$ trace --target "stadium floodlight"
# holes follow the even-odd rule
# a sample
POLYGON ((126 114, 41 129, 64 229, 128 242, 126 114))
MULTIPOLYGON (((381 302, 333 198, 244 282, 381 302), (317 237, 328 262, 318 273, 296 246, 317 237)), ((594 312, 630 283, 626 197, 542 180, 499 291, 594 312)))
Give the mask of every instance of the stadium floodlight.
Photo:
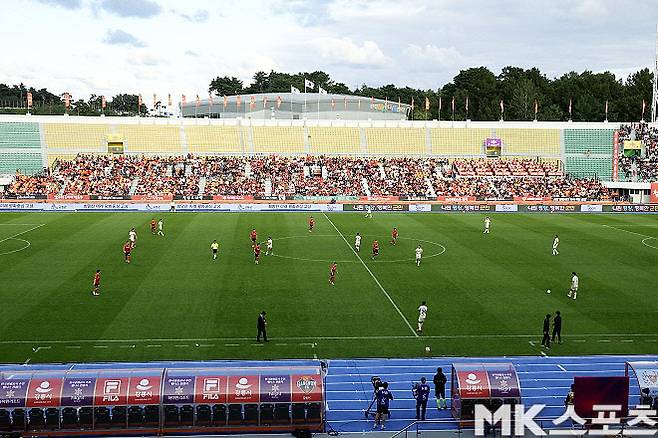
POLYGON ((654 63, 653 76, 653 89, 651 111, 651 122, 655 124, 657 116, 658 96, 658 81, 657 77, 658 73, 658 23, 657 21, 656 38, 656 51, 654 63))

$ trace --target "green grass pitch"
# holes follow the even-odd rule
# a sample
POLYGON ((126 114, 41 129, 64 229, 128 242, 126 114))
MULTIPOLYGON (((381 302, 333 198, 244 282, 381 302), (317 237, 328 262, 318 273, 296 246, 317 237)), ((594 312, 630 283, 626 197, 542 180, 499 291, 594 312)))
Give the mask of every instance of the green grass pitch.
POLYGON ((317 228, 309 234, 306 213, 164 213, 165 237, 150 235, 148 213, 2 213, 0 225, 0 362, 138 361, 163 359, 393 357, 435 355, 538 355, 543 315, 562 311, 564 343, 553 347, 547 354, 654 353, 658 347, 658 216, 645 215, 493 215, 491 235, 483 235, 483 214, 376 214, 371 220, 358 213, 315 214, 317 228), (248 232, 255 227, 261 242, 272 235, 276 257, 267 256, 255 267, 248 232), (139 236, 131 265, 123 263, 122 245, 133 225, 139 236), (256 344, 256 317, 261 310, 267 310, 269 344, 256 344), (417 306, 425 299, 430 308, 423 335, 416 336, 417 306), (581 276, 577 302, 566 298, 572 270, 581 276), (91 296, 92 275, 97 267, 102 270, 101 297, 91 296), (425 250, 421 268, 414 265, 414 249, 420 241, 425 250), (377 238, 382 246, 379 261, 370 259, 371 243, 377 238), (337 285, 328 283, 329 264, 338 261, 337 285), (219 260, 213 262, 209 246, 214 238, 221 243, 219 260), (551 242, 555 233, 561 237, 560 256, 551 256, 551 242), (356 231, 364 236, 359 257, 352 249, 356 231), (397 247, 388 244, 393 225, 401 232, 397 247))

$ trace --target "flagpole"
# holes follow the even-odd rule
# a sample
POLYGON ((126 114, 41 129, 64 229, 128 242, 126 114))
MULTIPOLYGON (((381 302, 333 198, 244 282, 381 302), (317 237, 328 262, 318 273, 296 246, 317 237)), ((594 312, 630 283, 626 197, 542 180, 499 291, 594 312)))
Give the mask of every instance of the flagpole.
POLYGON ((305 76, 304 78, 304 118, 306 118, 307 108, 307 84, 305 76))

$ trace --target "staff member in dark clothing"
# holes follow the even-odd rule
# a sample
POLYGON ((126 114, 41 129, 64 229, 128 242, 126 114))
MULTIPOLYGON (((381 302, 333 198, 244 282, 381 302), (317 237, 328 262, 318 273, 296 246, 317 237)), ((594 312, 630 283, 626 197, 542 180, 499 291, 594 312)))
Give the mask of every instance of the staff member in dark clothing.
POLYGON ((436 374, 433 379, 433 382, 435 386, 435 397, 437 401, 437 409, 447 409, 447 403, 445 397, 445 386, 447 382, 447 378, 443 372, 441 367, 439 367, 436 374))
POLYGON ((543 336, 541 344, 544 347, 548 349, 550 348, 550 319, 551 315, 547 314, 543 322, 543 336))
POLYGON ((417 387, 414 394, 416 401, 416 420, 425 420, 427 403, 429 397, 430 389, 429 385, 427 385, 425 377, 421 377, 421 383, 417 387))
POLYGON ((260 342, 261 334, 263 337, 263 341, 268 342, 266 330, 267 322, 266 317, 266 313, 267 312, 263 311, 259 314, 257 324, 258 333, 257 336, 257 342, 260 342))
POLYGON ((377 412, 375 418, 375 422, 373 428, 374 430, 379 423, 382 431, 385 427, 386 418, 390 415, 389 410, 389 406, 390 400, 393 400, 393 396, 388 389, 388 382, 383 382, 382 386, 377 391, 375 396, 377 404, 377 412))
POLYGON ((553 320, 552 341, 555 342, 557 338, 557 342, 561 344, 561 338, 562 318, 560 312, 561 311, 556 311, 555 316, 553 320))

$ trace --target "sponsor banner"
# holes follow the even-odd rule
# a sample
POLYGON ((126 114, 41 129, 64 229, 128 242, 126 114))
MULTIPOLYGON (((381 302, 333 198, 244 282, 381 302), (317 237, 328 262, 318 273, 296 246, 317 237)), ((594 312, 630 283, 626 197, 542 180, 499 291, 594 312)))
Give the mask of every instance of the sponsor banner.
POLYGON ((435 199, 440 202, 457 202, 455 203, 464 202, 471 202, 476 201, 476 197, 470 196, 439 196, 435 199))
POLYGON ((487 372, 483 370, 470 370, 468 371, 458 371, 457 375, 459 386, 459 394, 462 399, 475 399, 490 398, 490 389, 487 372))
POLYGON ((163 398, 164 404, 183 404, 181 403, 189 404, 194 402, 195 388, 195 378, 192 376, 181 376, 173 377, 169 376, 164 379, 163 398))
POLYGON ((85 195, 61 194, 63 195, 55 194, 48 194, 47 199, 52 200, 75 200, 79 201, 86 200, 90 200, 90 196, 89 195, 85 195))
POLYGON ((516 196, 512 199, 516 202, 548 202, 552 201, 552 197, 528 197, 524 196, 520 197, 516 196))
POLYGON ((613 145, 612 168, 612 181, 618 181, 619 165, 619 131, 615 131, 613 137, 613 145))
POLYGON ((63 383, 63 387, 61 395, 61 406, 92 406, 94 399, 94 390, 96 382, 96 378, 66 378, 63 383))
POLYGON ((43 204, 32 203, 10 202, 8 203, 0 203, 0 210, 41 210, 44 208, 43 204))
POLYGON ((94 405, 98 406, 119 405, 125 405, 127 401, 127 394, 129 381, 129 377, 113 377, 107 378, 103 377, 97 379, 95 388, 94 405))
POLYGON ((128 394, 128 404, 138 405, 143 404, 160 404, 160 398, 161 376, 131 376, 128 394))
POLYGON ((403 201, 432 201, 436 200, 436 198, 424 196, 400 196, 400 200, 403 201))
POLYGON ((650 203, 658 203, 658 183, 654 182, 652 184, 651 182, 650 193, 650 203))
POLYGON ((489 212, 494 211, 494 206, 487 204, 471 205, 449 204, 432 204, 432 211, 441 212, 489 212))
POLYGON ((26 405, 26 401, 29 379, 17 378, 19 379, 0 379, 0 408, 24 407, 26 405))
POLYGON ((228 376, 196 376, 195 399, 195 403, 225 403, 226 399, 228 376))
POLYGON ((63 382, 61 378, 37 378, 33 377, 28 386, 27 401, 26 407, 55 407, 60 405, 60 397, 62 390, 62 384, 63 382))
POLYGON ((506 201, 512 201, 515 199, 512 197, 506 197, 508 198, 500 197, 476 197, 477 201, 497 202, 506 201))
POLYGON ((47 199, 47 195, 14 195, 11 194, 7 195, 6 199, 28 200, 43 199, 47 199))
POLYGON ((212 200, 220 201, 221 200, 237 201, 244 200, 253 200, 253 196, 249 195, 215 195, 217 196, 212 196, 212 200))
POLYGON ((431 210, 431 204, 410 204, 409 207, 409 211, 412 212, 430 212, 431 210))
POLYGON ((652 204, 633 204, 631 205, 603 205, 603 212, 631 213, 658 213, 658 205, 652 204))
POLYGON ((510 369, 511 370, 487 370, 490 387, 491 397, 494 398, 520 398, 521 395, 517 376, 514 370, 510 369))
POLYGON ((553 198, 553 201, 560 202, 585 202, 589 199, 586 198, 576 197, 570 197, 572 198, 566 197, 556 197, 558 198, 553 198))
POLYGON ((322 402, 322 379, 320 375, 292 375, 292 402, 322 402))
POLYGON ((51 203, 47 204, 44 204, 42 208, 44 212, 45 211, 76 211, 78 205, 74 203, 51 203))
POLYGON ((359 199, 361 201, 379 201, 383 202, 388 201, 398 201, 400 197, 396 196, 386 196, 380 195, 382 196, 360 196, 359 199))
POLYGON ((291 382, 290 375, 274 375, 270 376, 260 376, 260 402, 276 403, 285 402, 291 402, 291 382))
POLYGON ((502 145, 502 140, 499 138, 486 138, 485 141, 485 146, 488 147, 501 147, 502 145))
POLYGON ((132 200, 143 201, 172 201, 173 199, 173 195, 164 195, 158 196, 150 195, 146 196, 138 195, 134 195, 133 197, 132 195, 132 200))
POLYGON ((390 212, 409 211, 409 204, 343 204, 343 211, 355 211, 366 212, 368 205, 373 212, 390 212))
POLYGON ((648 362, 644 363, 640 362, 633 362, 631 364, 639 383, 640 388, 648 388, 652 397, 658 396, 658 368, 654 362, 648 362))
POLYGON ((228 376, 228 387, 229 389, 227 398, 229 403, 258 403, 260 394, 259 384, 260 382, 259 376, 248 375, 239 376, 228 376))
POLYGON ((530 205, 519 205, 519 212, 534 212, 557 213, 571 213, 580 211, 577 205, 553 205, 535 204, 530 205))
POLYGON ((73 204, 76 210, 140 210, 140 206, 144 206, 145 204, 122 203, 112 202, 106 202, 102 203, 91 203, 73 204))
POLYGON ((253 199, 258 200, 270 200, 274 201, 278 200, 280 201, 291 200, 294 198, 293 197, 282 195, 274 195, 270 196, 254 196, 253 199))
POLYGON ((293 200, 310 201, 356 201, 360 198, 357 196, 338 196, 340 195, 332 196, 306 196, 296 195, 292 197, 293 200))
POLYGON ((187 196, 175 195, 173 200, 185 200, 190 201, 209 200, 213 200, 213 196, 204 196, 200 195, 194 196, 187 196))
POLYGON ((498 212, 517 212, 518 210, 518 205, 516 204, 497 204, 499 205, 495 205, 495 211, 498 212))
MULTIPOLYGON (((209 203, 176 203, 176 211, 231 211, 231 204, 209 203)), ((163 206, 163 210, 169 210, 169 206, 163 206)))
POLYGON ((603 206, 599 204, 584 204, 580 206, 580 210, 581 212, 590 213, 598 213, 603 211, 603 206))
POLYGON ((106 196, 96 195, 92 195, 88 197, 91 200, 130 200, 133 199, 129 196, 106 196))

